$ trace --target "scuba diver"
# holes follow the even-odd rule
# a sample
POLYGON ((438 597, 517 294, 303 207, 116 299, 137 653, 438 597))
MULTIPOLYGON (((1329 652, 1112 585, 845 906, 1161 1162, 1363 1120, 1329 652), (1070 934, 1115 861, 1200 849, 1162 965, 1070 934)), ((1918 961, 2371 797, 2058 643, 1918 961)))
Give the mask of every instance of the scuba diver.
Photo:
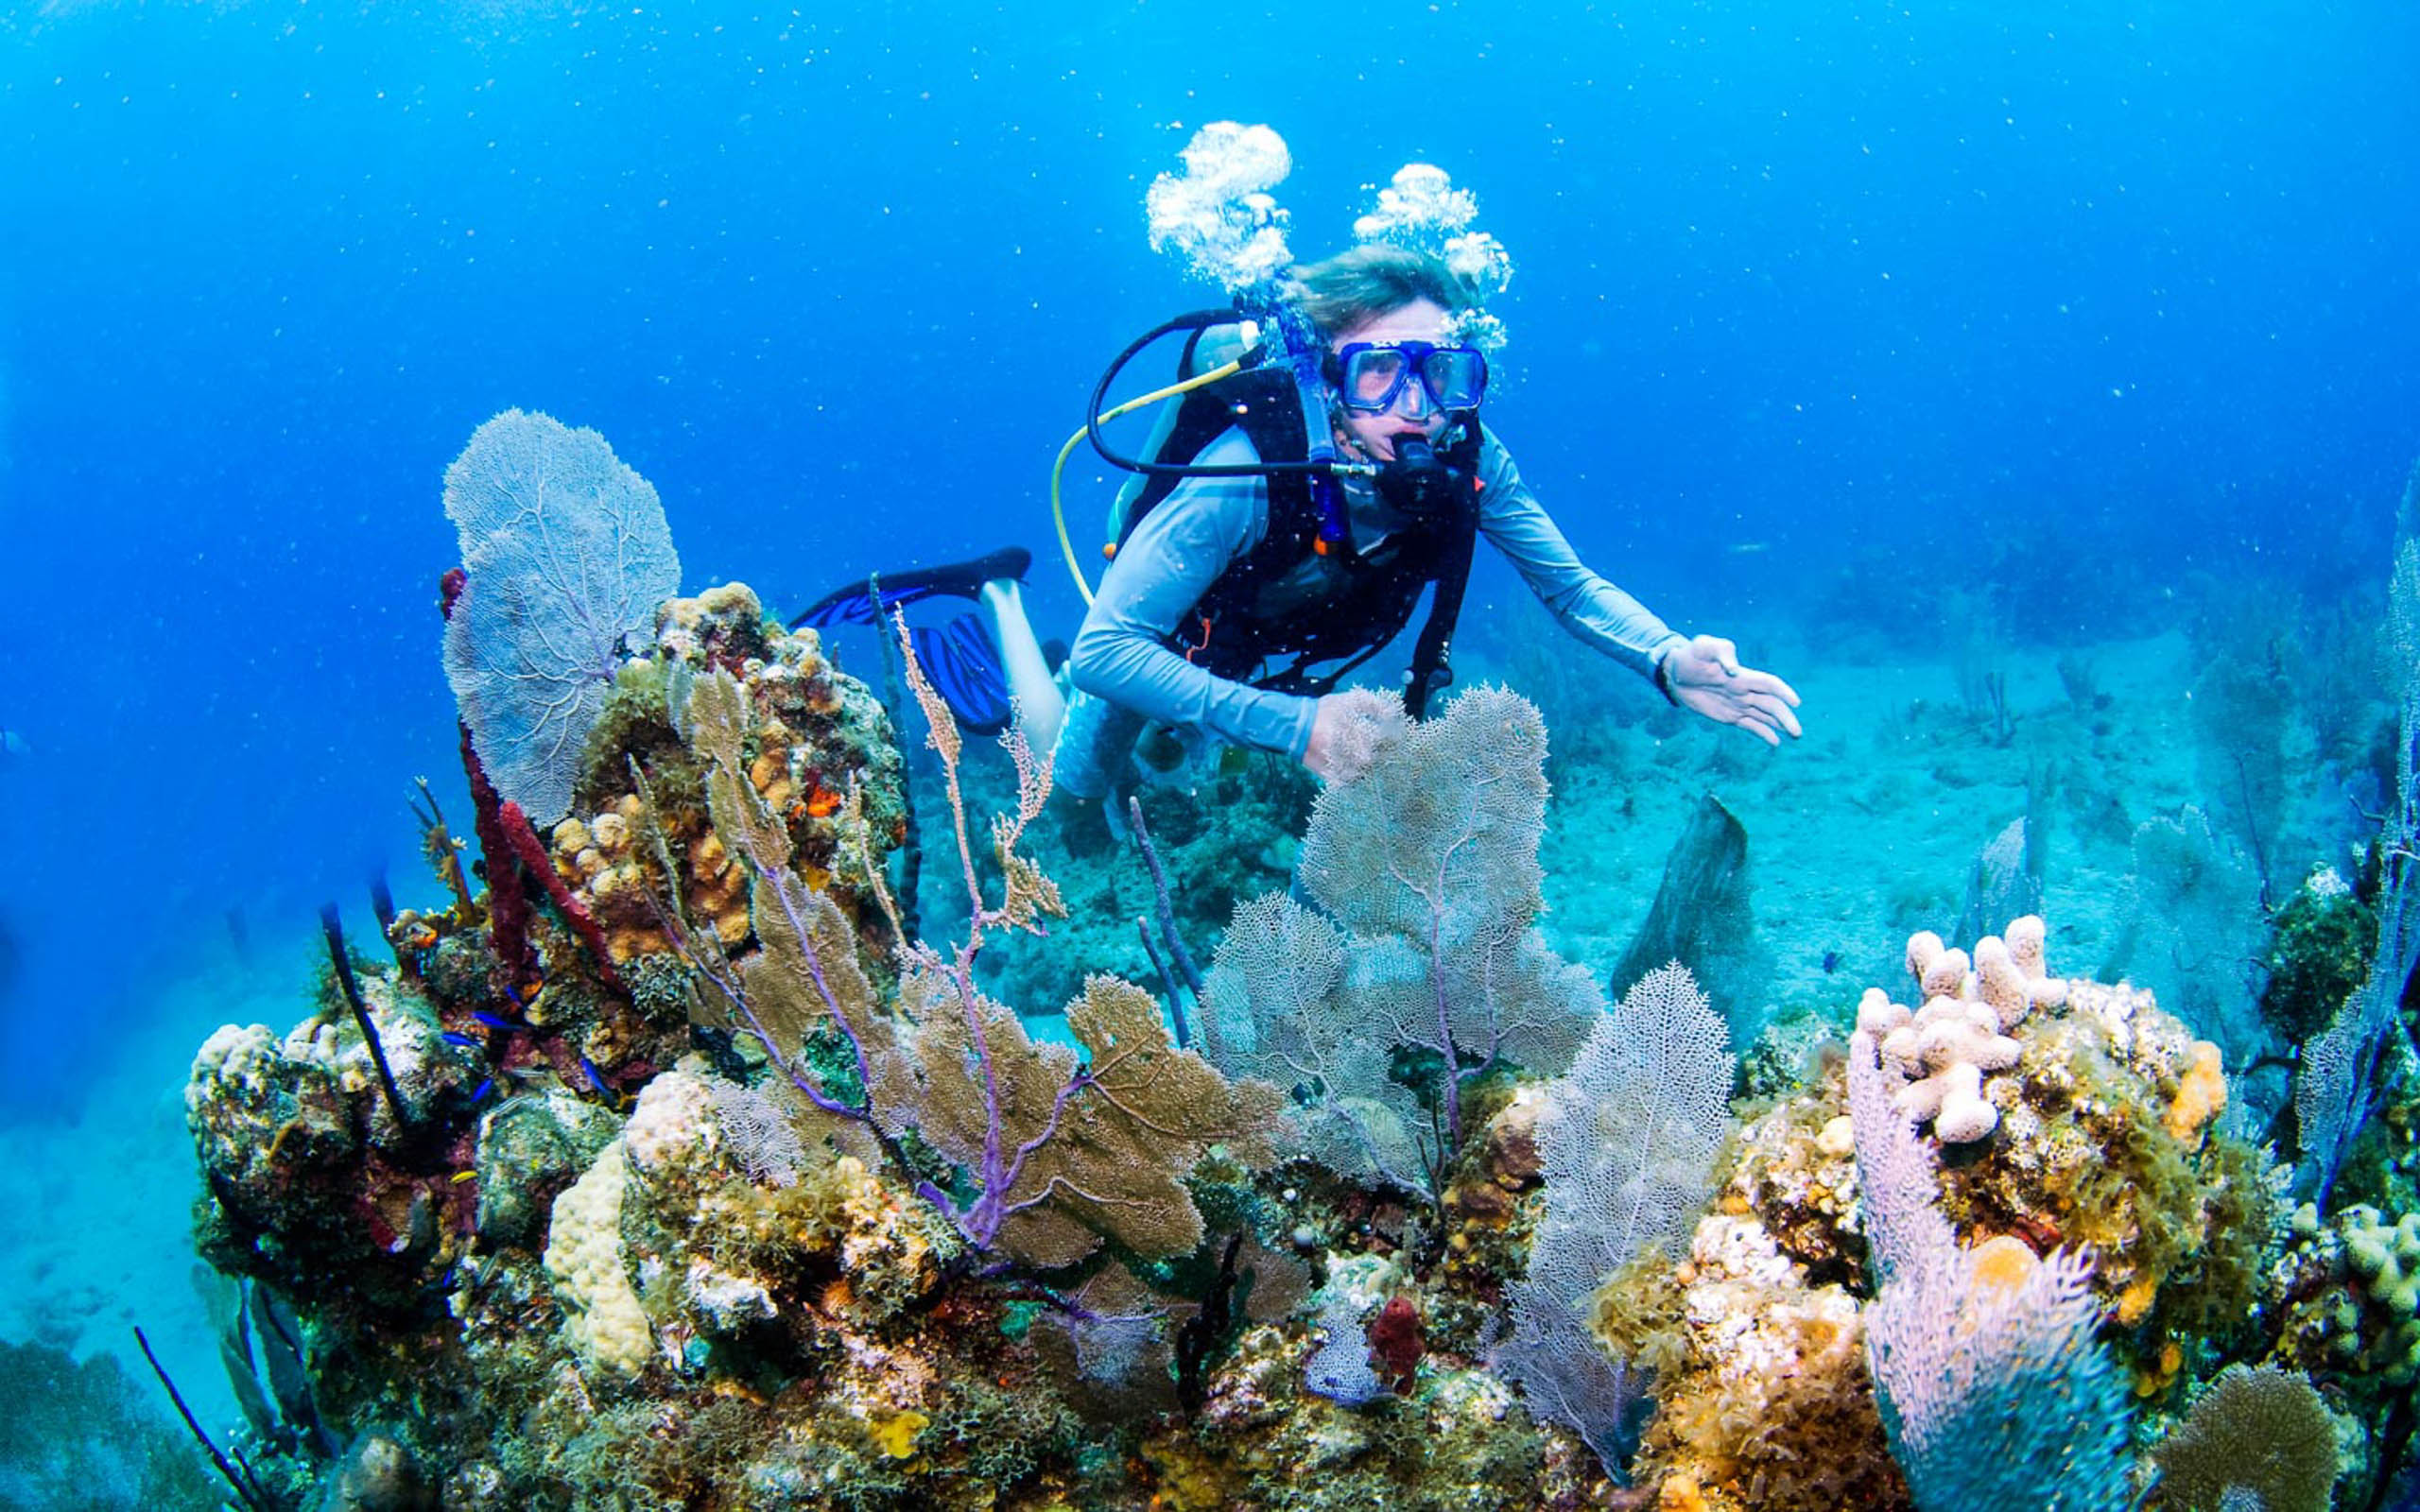
MULTIPOLYGON (((1089 608, 1059 679, 1025 615, 1017 582, 1030 558, 1018 551, 900 580, 916 598, 953 593, 980 601, 1023 730, 1036 750, 1054 750, 1054 785, 1096 810, 1129 785, 1137 741, 1152 726, 1295 758, 1322 779, 1345 778, 1356 704, 1334 691, 1340 679, 1396 639, 1433 583, 1435 592, 1404 683, 1406 711, 1415 716, 1450 679, 1450 643, 1476 538, 1489 540, 1570 634, 1651 680, 1669 702, 1776 745, 1800 733, 1797 694, 1778 677, 1742 665, 1730 640, 1681 634, 1581 560, 1478 418, 1489 377, 1484 352, 1455 338, 1455 316, 1476 304, 1466 284, 1436 255, 1378 241, 1291 271, 1287 302, 1316 338, 1321 418, 1296 400, 1297 377, 1236 309, 1180 318, 1132 344, 1097 388, 1086 434, 1108 459, 1137 473, 1114 510, 1109 562, 1089 608), (1121 367, 1151 340, 1189 329, 1178 387, 1103 413, 1100 401, 1121 367), (1138 458, 1121 457, 1100 438, 1099 421, 1173 391, 1185 391, 1138 458)), ((873 618, 875 602, 862 588, 831 596, 800 621, 873 618)), ((962 642, 937 682, 945 693, 981 676, 979 650, 962 642)))

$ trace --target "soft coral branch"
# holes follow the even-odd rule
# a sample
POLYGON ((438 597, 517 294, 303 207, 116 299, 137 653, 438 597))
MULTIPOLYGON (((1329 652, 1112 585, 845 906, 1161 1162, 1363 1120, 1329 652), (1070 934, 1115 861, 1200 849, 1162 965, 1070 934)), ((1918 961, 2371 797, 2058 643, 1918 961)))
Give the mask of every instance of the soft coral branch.
MULTIPOLYGON (((969 1244, 969 1253, 1046 1267, 1080 1261, 1108 1233, 1140 1255, 1172 1254, 1198 1244, 1202 1224, 1182 1179, 1209 1143, 1230 1140, 1252 1151, 1281 1100, 1274 1088, 1231 1085, 1204 1061, 1171 1045, 1155 1000, 1115 978, 1095 977, 1067 1014, 1089 1057, 1030 1040, 1015 1015, 981 993, 974 968, 985 942, 1003 928, 1040 932, 1043 918, 1064 912, 1055 885, 1015 847, 1048 798, 1048 769, 1011 730, 1002 740, 1020 776, 1017 806, 990 826, 1000 875, 987 897, 959 779, 960 736, 910 652, 907 679, 933 726, 929 742, 942 763, 969 898, 964 936, 944 946, 903 937, 899 942, 906 999, 895 1010, 878 1005, 855 954, 859 941, 836 904, 794 869, 789 833, 750 786, 746 693, 726 672, 701 682, 689 706, 693 747, 705 768, 715 828, 750 868, 759 951, 717 985, 775 1060, 821 1106, 868 1121, 894 1145, 911 1131, 963 1172, 965 1201, 954 1199, 944 1180, 920 1178, 916 1188, 969 1244), (841 1107, 806 1074, 797 1052, 802 1034, 826 1024, 848 1041, 865 1091, 862 1107, 841 1107)), ((864 881, 893 918, 878 871, 867 864, 864 881)))

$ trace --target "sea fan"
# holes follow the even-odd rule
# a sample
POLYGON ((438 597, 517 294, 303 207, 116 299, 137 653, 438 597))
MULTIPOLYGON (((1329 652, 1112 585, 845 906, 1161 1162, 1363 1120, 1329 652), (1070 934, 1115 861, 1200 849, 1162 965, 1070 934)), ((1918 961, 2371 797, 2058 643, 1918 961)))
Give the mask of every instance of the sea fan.
POLYGON ((567 813, 583 749, 630 641, 652 633, 656 607, 678 591, 680 568, 658 495, 644 478, 619 461, 600 434, 515 408, 483 423, 445 474, 444 507, 458 528, 468 583, 447 617, 442 660, 475 749, 496 790, 544 831, 567 813))

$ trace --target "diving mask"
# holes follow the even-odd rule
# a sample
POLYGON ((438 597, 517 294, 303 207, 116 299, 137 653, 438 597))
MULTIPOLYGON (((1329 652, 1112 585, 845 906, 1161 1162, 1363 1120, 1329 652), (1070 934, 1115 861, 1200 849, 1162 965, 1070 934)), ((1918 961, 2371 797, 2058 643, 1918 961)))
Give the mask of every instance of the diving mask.
POLYGON ((1327 361, 1328 375, 1341 404, 1350 410, 1375 414, 1390 411, 1415 378, 1431 404, 1447 411, 1476 409, 1484 397, 1488 372, 1485 355, 1469 344, 1446 346, 1417 340, 1376 343, 1351 342, 1335 352, 1327 361))

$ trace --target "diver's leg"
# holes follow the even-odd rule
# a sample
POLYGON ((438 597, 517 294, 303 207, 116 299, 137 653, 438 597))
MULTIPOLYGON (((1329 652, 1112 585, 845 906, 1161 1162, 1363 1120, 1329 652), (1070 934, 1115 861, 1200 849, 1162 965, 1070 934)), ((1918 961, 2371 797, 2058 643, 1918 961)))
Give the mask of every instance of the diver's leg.
POLYGON ((1014 578, 998 578, 984 582, 977 596, 989 616, 1021 728, 1030 747, 1039 754, 1053 749, 1066 713, 1064 696, 1056 681, 1022 604, 1020 585, 1014 578))
POLYGON ((1132 749, 1148 722, 1138 714, 1093 696, 1078 693, 1071 700, 1053 752, 1054 789, 1091 806, 1115 799, 1133 784, 1132 749))
POLYGON ((1125 834, 1125 824, 1115 806, 1132 782, 1132 747, 1147 722, 1142 717, 1107 701, 1080 692, 1071 698, 1052 754, 1053 807, 1059 842, 1070 855, 1086 856, 1102 853, 1125 834))

